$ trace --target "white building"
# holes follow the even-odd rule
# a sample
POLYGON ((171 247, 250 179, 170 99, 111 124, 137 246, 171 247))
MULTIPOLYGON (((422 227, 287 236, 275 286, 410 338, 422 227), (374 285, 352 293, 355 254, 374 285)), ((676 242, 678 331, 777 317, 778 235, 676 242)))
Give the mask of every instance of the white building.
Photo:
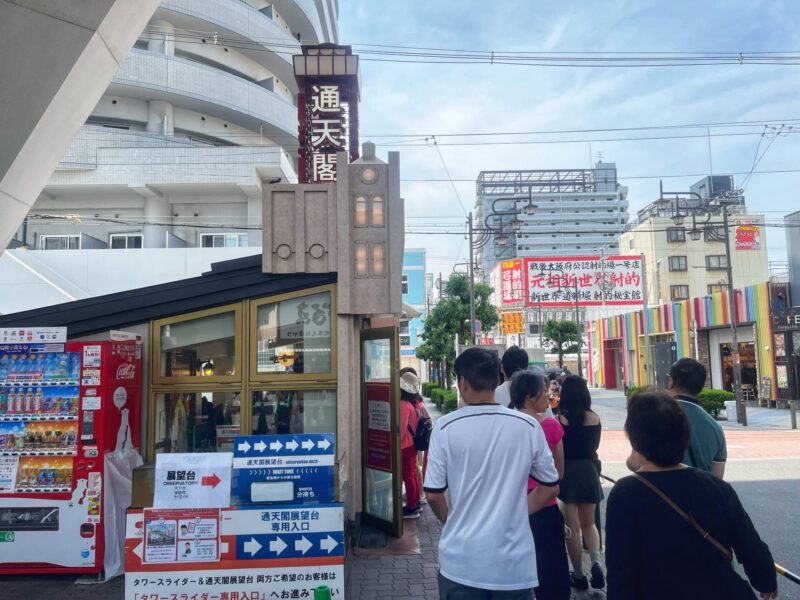
POLYGON ((301 44, 338 42, 338 0, 162 0, 160 6, 44 189, 10 247, 26 245, 29 252, 56 250, 260 246, 261 205, 260 180, 296 181, 296 156, 298 123, 296 103, 297 90, 290 56, 300 53, 301 44))
POLYGON ((627 188, 618 183, 615 163, 597 162, 594 169, 499 171, 481 171, 476 182, 476 201, 475 228, 484 229, 488 226, 496 232, 487 238, 487 243, 478 251, 477 266, 483 270, 483 276, 486 280, 495 264, 504 259, 531 256, 568 256, 604 253, 608 255, 619 253, 619 236, 628 220, 627 188), (512 225, 514 206, 521 222, 516 230, 512 225), (531 203, 536 207, 531 215, 524 208, 531 203), (508 237, 506 244, 497 231, 502 223, 502 234, 508 237), (504 216, 496 216, 502 212, 509 213, 504 216))

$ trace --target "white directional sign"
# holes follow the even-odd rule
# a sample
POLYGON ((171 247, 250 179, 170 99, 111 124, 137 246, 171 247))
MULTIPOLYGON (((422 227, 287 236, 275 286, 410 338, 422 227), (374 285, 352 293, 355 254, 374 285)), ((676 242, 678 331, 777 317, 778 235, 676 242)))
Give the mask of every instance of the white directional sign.
POLYGON ((218 452, 216 453, 192 453, 158 454, 156 460, 154 507, 161 508, 226 508, 230 506, 232 453, 218 452))

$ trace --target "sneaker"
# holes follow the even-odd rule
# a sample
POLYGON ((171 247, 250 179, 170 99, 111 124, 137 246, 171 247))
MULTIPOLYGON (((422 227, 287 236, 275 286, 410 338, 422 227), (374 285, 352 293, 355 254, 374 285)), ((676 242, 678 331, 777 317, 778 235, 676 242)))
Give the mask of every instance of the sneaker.
POLYGON ((572 587, 580 591, 584 591, 588 590, 589 584, 588 580, 586 576, 577 577, 574 572, 570 572, 570 582, 572 587))
POLYGON ((428 504, 428 502, 425 496, 423 496, 420 498, 419 505, 424 505, 428 504))
POLYGON ((591 587, 594 589, 601 589, 605 587, 605 579, 603 571, 601 566, 598 562, 592 565, 591 572, 591 587))
POLYGON ((405 507, 403 509, 403 519, 418 519, 420 516, 420 511, 417 507, 413 508, 405 507))

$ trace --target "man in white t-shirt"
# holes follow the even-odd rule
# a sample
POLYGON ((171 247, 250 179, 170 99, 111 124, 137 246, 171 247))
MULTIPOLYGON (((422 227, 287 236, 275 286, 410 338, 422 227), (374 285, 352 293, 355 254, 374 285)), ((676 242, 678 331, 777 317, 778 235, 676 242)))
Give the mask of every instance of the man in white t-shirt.
POLYGON ((546 506, 558 493, 558 473, 540 425, 528 416, 495 403, 494 392, 498 382, 499 362, 494 354, 479 348, 470 348, 457 357, 455 367, 459 390, 466 403, 464 407, 438 419, 431 438, 424 487, 429 505, 444 526, 439 543, 439 599, 501 598, 505 600, 532 599, 534 587, 538 585, 534 545, 528 524, 528 515, 546 506), (529 475, 540 483, 531 494, 526 496, 529 475))

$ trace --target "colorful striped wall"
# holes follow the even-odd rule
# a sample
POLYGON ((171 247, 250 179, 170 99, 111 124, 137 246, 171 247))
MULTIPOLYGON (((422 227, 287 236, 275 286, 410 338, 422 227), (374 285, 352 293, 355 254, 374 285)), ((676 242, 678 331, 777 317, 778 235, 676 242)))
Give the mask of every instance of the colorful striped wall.
MULTIPOLYGON (((698 329, 709 329, 730 324, 727 293, 723 291, 709 296, 667 304, 617 316, 597 320, 590 323, 592 348, 598 348, 595 354, 598 363, 590 371, 591 384, 603 386, 603 341, 608 340, 622 340, 623 349, 625 381, 638 385, 646 379, 641 337, 646 327, 651 335, 674 334, 678 357, 692 357, 691 326, 694 318, 698 329), (630 364, 630 350, 634 350, 636 364, 630 364)), ((765 282, 736 290, 734 301, 735 322, 740 324, 751 323, 755 324, 759 377, 771 377, 773 400, 776 394, 774 357, 771 351, 772 335, 769 308, 769 284, 765 282)))

